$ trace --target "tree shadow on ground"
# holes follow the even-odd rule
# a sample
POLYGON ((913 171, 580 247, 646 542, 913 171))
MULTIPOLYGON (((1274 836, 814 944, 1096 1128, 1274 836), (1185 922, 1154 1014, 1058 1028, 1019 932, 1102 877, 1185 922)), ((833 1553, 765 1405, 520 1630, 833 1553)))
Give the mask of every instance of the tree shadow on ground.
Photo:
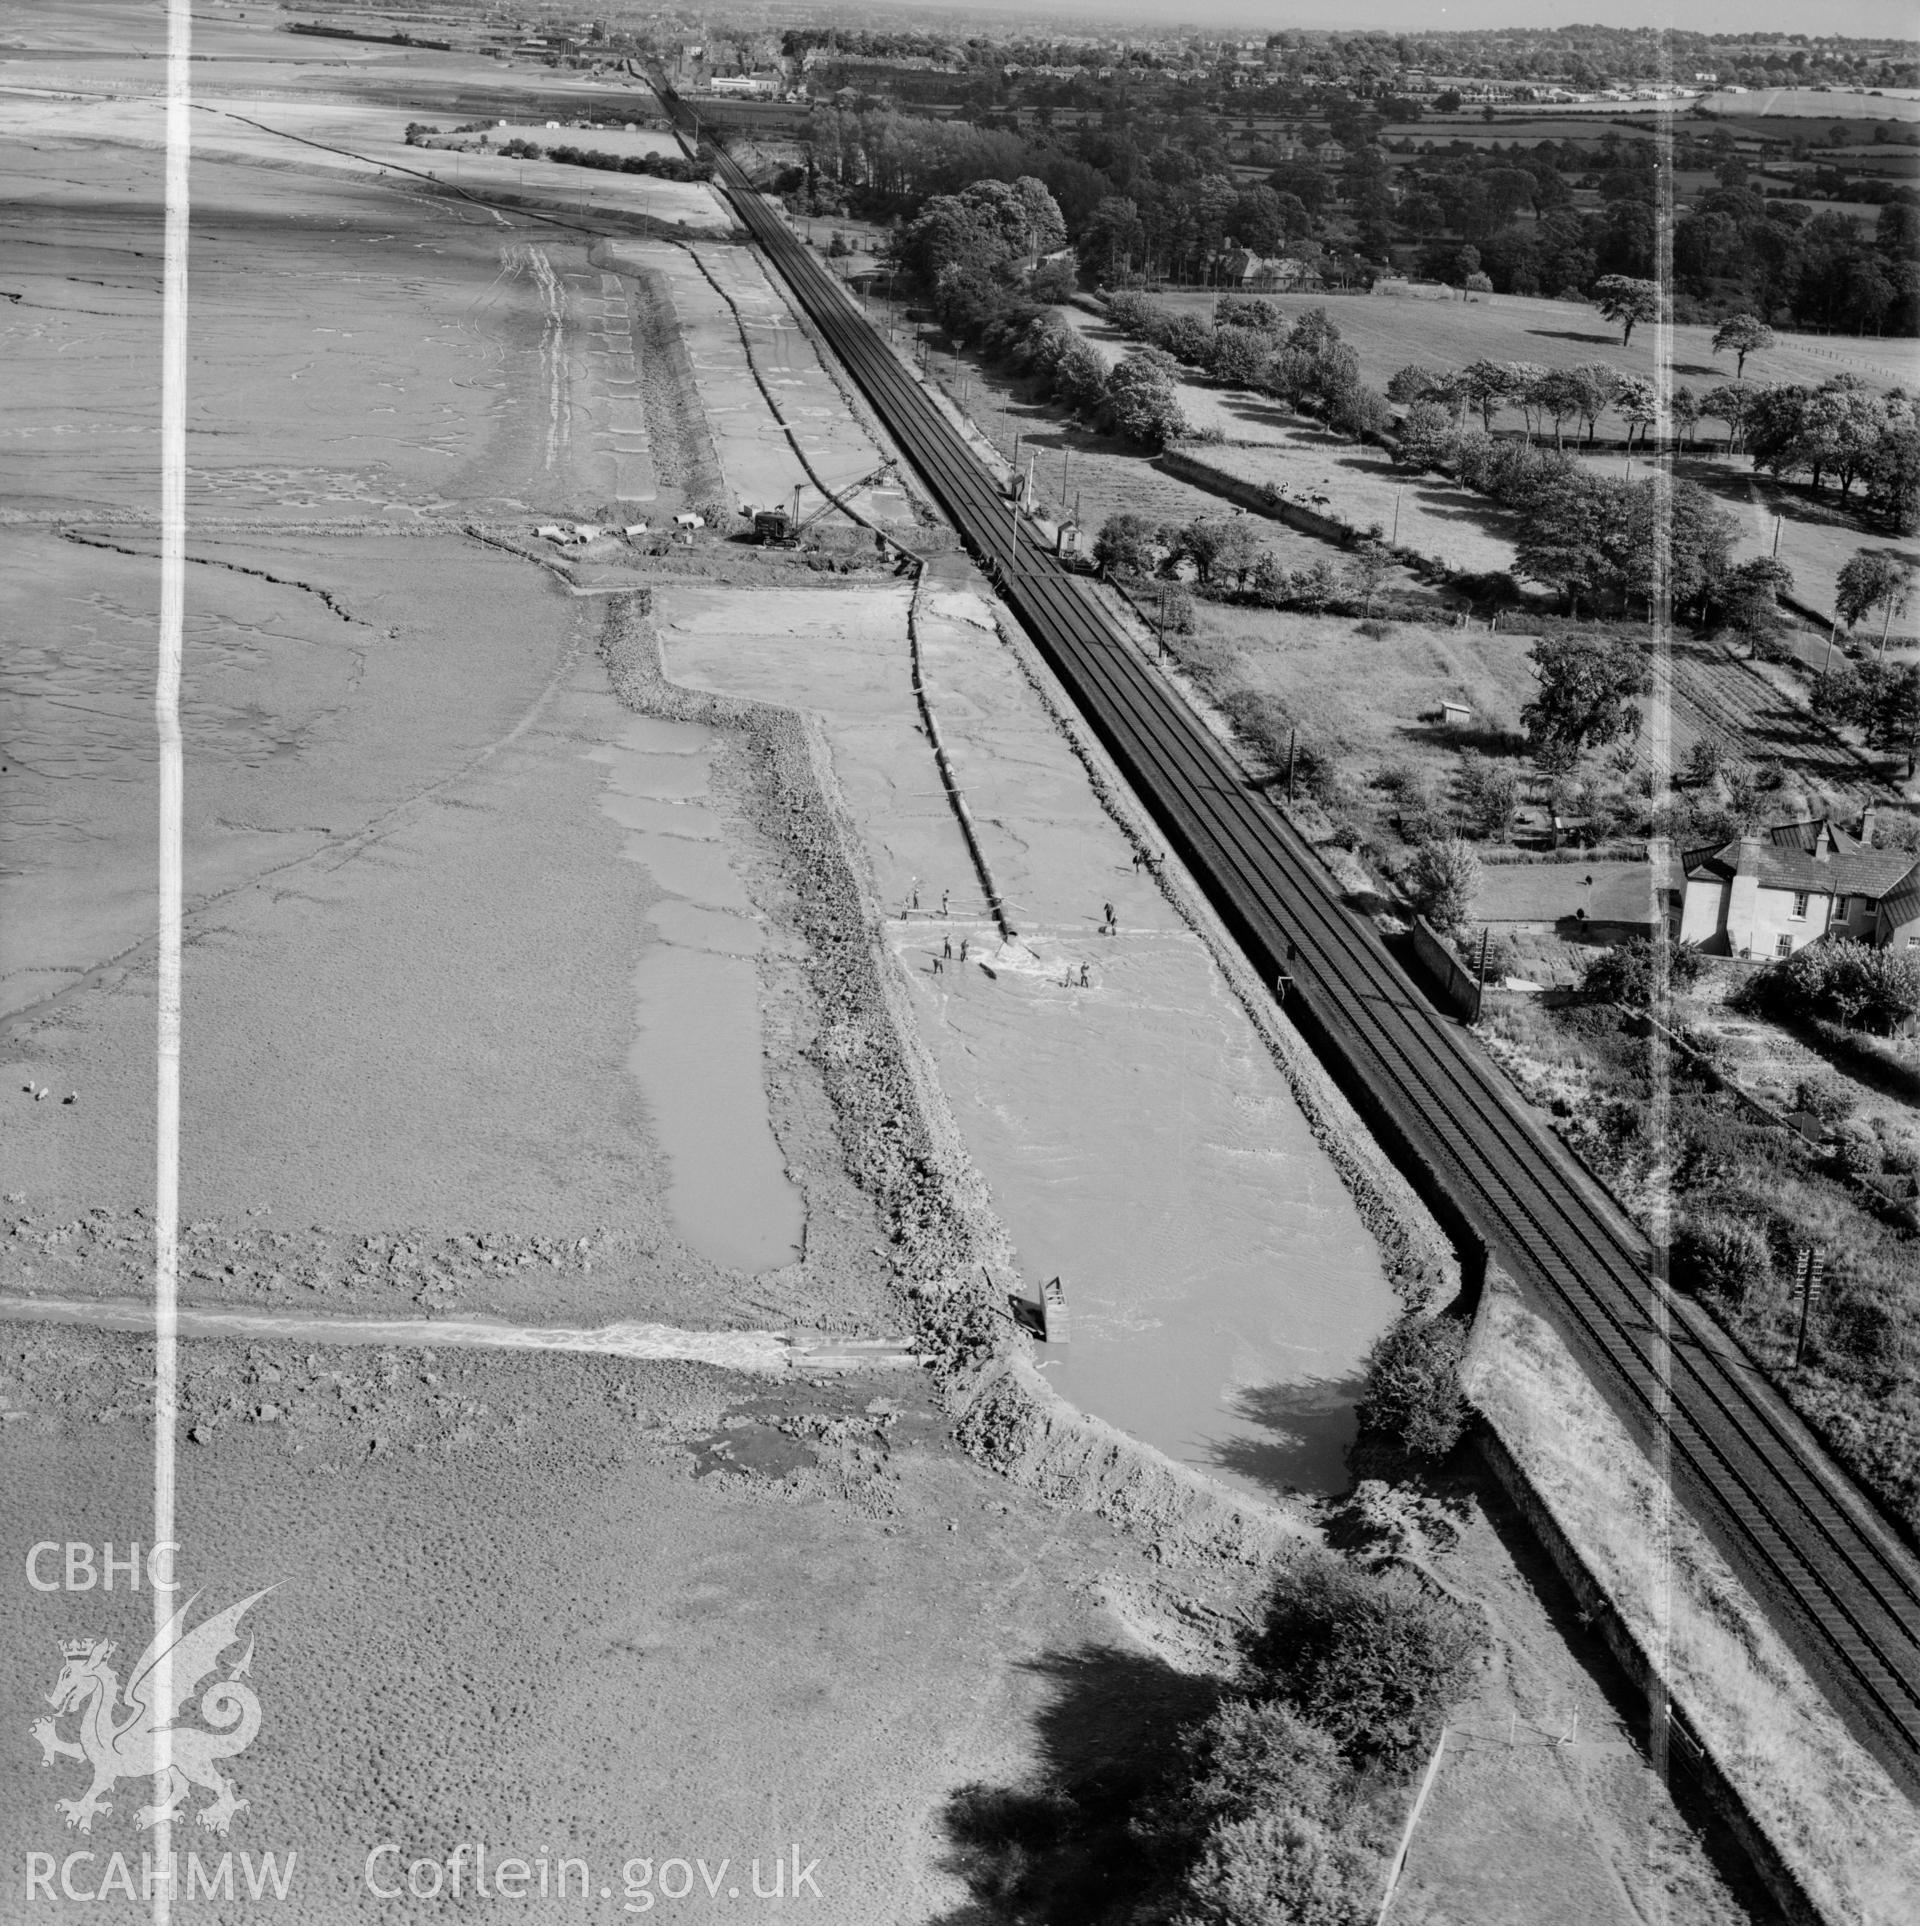
POLYGON ((1231 1402, 1234 1415, 1270 1434, 1263 1438, 1232 1437, 1207 1441, 1208 1458, 1216 1466, 1278 1495, 1339 1492, 1347 1488, 1346 1454, 1356 1432, 1353 1405, 1363 1380, 1358 1375, 1237 1389, 1231 1402))
POLYGON ((1795 1039, 1822 1058, 1829 1066, 1849 1078, 1911 1105, 1920 1106, 1920 1067, 1907 1065, 1890 1055, 1880 1055, 1870 1048, 1853 1047, 1845 1037, 1832 1036, 1811 1022, 1790 1022, 1784 1026, 1795 1039))
POLYGON ((1511 542, 1516 539, 1520 516, 1487 498, 1475 497, 1457 485, 1427 483, 1411 485, 1422 516, 1435 521, 1465 524, 1489 536, 1511 542))
POLYGON ((1618 347, 1622 345, 1609 333, 1599 334, 1576 330, 1533 328, 1525 331, 1530 334, 1544 338, 1564 339, 1585 344, 1618 347))
POLYGON ((1859 537, 1863 546, 1880 546, 1911 561, 1920 562, 1920 550, 1890 542, 1866 515, 1863 498, 1857 493, 1843 501, 1835 492, 1814 493, 1810 483, 1778 480, 1753 470, 1733 468, 1727 455, 1681 451, 1671 461, 1675 477, 1693 481, 1718 498, 1746 509, 1756 501, 1770 513, 1784 513, 1798 522, 1837 529, 1859 537))
POLYGON ((1252 425, 1287 430, 1304 442, 1325 432, 1321 424, 1299 414, 1281 402, 1241 389, 1222 385, 1218 386, 1224 410, 1252 425))
POLYGON ((1474 495, 1458 483, 1396 469, 1384 453, 1364 447, 1350 447, 1340 453, 1325 451, 1329 464, 1374 479, 1402 477, 1397 483, 1411 494, 1423 515, 1433 520, 1465 523, 1497 538, 1513 541, 1520 517, 1491 499, 1474 495))
POLYGON ((993 415, 1001 416, 1018 428, 1024 446, 1057 451, 1066 448, 1076 455, 1097 455, 1151 462, 1152 453, 1124 437, 1084 426, 1059 403, 1038 397, 1030 380, 1010 380, 975 359, 969 367, 977 388, 992 394, 997 405, 984 416, 974 406, 964 410, 981 430, 991 436, 995 425, 993 415))
POLYGON ((1023 1669, 1049 1683, 1050 1695, 1034 1726, 1040 1756, 1032 1774, 1014 1786, 969 1785, 952 1793, 939 1820, 946 1844, 941 1867, 967 1885, 969 1899, 939 1916, 931 1926, 1005 1926, 1029 1920, 1051 1926, 1118 1926, 1158 1880, 1157 1870, 1128 1824, 1143 1797, 1167 1778, 1179 1759, 1178 1732, 1211 1712, 1220 1697, 1216 1681, 1186 1675, 1153 1656, 1089 1644, 1030 1660, 1023 1669))
POLYGON ((1391 460, 1381 451, 1362 444, 1358 446, 1348 445, 1336 453, 1326 450, 1321 451, 1332 465, 1371 475, 1393 470, 1391 460))
MULTIPOLYGON (((1397 726, 1395 733, 1403 740, 1429 748, 1460 753, 1472 752, 1494 759, 1520 760, 1528 756, 1530 744, 1525 732, 1490 718, 1478 717, 1464 724, 1449 724, 1442 718, 1427 717, 1397 726)), ((1518 646, 1530 647, 1537 638, 1523 632, 1514 632, 1511 639, 1518 646)))

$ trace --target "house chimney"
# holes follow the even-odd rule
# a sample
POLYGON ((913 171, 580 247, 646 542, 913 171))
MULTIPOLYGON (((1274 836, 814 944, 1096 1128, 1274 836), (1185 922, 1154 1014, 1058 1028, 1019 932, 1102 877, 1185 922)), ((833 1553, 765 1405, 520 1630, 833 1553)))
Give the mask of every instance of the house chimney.
POLYGON ((1735 956, 1752 954, 1758 917, 1760 836, 1747 832, 1740 839, 1738 855, 1727 898, 1725 927, 1730 952, 1735 956))
POLYGON ((1877 805, 1870 801, 1863 807, 1858 835, 1861 843, 1864 847, 1871 847, 1877 814, 1877 805))

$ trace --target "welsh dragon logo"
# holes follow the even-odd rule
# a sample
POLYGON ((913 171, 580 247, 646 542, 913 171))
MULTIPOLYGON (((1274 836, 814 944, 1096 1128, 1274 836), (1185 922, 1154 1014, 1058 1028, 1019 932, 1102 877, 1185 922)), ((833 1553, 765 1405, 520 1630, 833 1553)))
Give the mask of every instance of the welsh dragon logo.
POLYGON ((248 1806, 216 1764, 243 1751, 256 1735, 261 1717, 258 1697, 244 1680, 252 1667, 253 1641, 223 1677, 215 1674, 221 1655, 238 1641, 239 1620, 266 1592, 262 1590, 188 1630, 182 1630, 193 1599, 183 1604, 142 1653, 124 1690, 108 1661, 116 1648, 110 1641, 81 1639, 62 1643, 64 1665, 47 1700, 57 1716, 40 1718, 30 1727, 49 1768, 60 1758, 81 1761, 92 1769, 93 1780, 82 1796, 55 1801, 68 1826, 91 1833, 95 1815, 113 1810, 105 1795, 121 1778, 154 1778, 156 1803, 138 1808, 135 1823, 143 1830, 180 1813, 194 1785, 216 1795, 194 1814, 199 1824, 225 1835, 234 1815, 248 1806), (198 1691, 198 1714, 212 1729, 172 1723, 198 1691), (78 1718, 78 1742, 59 1735, 59 1719, 71 1710, 78 1718), (166 1771, 159 1767, 159 1742, 163 1733, 170 1749, 166 1771), (171 1660, 165 1690, 158 1675, 163 1656, 171 1660))

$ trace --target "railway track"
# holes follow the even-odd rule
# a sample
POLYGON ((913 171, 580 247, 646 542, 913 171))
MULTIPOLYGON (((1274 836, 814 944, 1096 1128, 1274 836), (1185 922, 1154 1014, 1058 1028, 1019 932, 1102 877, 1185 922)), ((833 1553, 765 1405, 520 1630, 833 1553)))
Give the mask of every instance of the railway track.
MULTIPOLYGON (((1789 1639, 1868 1744, 1909 1788, 1920 1785, 1920 1561, 1831 1462, 1795 1415, 1699 1309, 1666 1291, 1647 1241, 1532 1119, 1468 1035, 1435 1012, 1389 954, 1375 929, 1343 908, 1309 848, 1263 800, 1077 579, 1017 521, 978 459, 837 283, 785 227, 723 150, 713 150, 721 178, 748 230, 968 540, 1082 711, 1267 980, 1288 976, 1287 1009, 1455 1235, 1495 1259, 1567 1337, 1630 1428, 1667 1455, 1680 1496, 1771 1609, 1789 1639)), ((683 129, 691 115, 662 90, 683 129)))

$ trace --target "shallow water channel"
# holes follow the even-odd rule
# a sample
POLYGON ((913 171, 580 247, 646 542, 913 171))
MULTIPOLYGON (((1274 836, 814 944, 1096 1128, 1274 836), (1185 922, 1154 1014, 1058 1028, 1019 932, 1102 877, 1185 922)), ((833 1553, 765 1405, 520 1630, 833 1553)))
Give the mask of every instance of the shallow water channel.
POLYGON ((632 717, 615 740, 588 753, 607 770, 598 806, 626 832, 622 855, 642 865, 667 895, 647 913, 653 939, 635 970, 636 1024, 627 1066, 641 1086, 669 1165, 668 1208, 687 1245, 715 1262, 755 1273, 789 1264, 801 1256, 805 1213, 772 1131, 764 1076, 757 964, 765 939, 743 885, 728 859, 721 822, 709 802, 714 732, 696 724, 632 717))
POLYGON ((1225 1481, 1258 1491, 1342 1491, 1360 1359, 1395 1311, 1377 1252, 1337 1174, 1232 995, 1191 937, 1134 935, 1103 946, 1093 988, 1066 988, 1020 944, 987 951, 992 972, 926 974, 914 933, 902 931, 896 945, 911 976, 954 1111, 1012 1237, 1029 1294, 1057 1273, 1067 1298, 1067 1343, 1037 1346, 1042 1369, 1068 1402, 1225 1481))

